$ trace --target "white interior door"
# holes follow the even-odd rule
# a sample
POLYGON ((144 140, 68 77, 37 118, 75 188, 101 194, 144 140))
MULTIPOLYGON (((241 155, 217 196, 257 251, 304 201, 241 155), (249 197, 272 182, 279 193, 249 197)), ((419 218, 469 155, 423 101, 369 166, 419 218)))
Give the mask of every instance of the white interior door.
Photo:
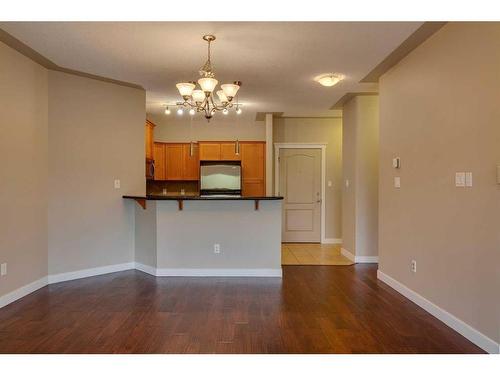
POLYGON ((282 236, 282 242, 320 242, 321 236, 321 198, 322 194, 321 179, 321 149, 284 149, 280 149, 279 160, 280 185, 279 183, 280 195, 284 196, 283 205, 282 236))

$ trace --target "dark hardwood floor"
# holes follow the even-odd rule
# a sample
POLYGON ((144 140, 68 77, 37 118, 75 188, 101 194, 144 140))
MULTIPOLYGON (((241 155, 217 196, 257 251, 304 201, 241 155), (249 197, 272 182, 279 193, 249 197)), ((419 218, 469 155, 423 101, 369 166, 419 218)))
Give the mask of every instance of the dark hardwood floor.
POLYGON ((256 278, 156 278, 138 271, 127 271, 50 285, 0 310, 0 353, 482 353, 483 351, 386 285, 376 279, 376 265, 356 265, 352 266, 284 266, 284 279, 256 278))

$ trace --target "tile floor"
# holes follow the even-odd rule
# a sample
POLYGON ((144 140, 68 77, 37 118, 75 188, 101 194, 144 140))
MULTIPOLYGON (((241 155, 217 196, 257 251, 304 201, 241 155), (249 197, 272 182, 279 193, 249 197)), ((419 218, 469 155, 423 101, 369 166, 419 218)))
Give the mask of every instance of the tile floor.
POLYGON ((297 243, 282 243, 282 265, 353 265, 352 261, 342 255, 340 251, 340 245, 336 244, 297 243))

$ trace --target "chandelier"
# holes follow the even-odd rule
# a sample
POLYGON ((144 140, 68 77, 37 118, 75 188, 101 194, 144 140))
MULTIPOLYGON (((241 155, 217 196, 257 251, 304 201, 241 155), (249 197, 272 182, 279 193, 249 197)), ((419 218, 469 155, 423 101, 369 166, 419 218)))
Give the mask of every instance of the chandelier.
POLYGON ((234 105, 233 101, 241 85, 240 81, 220 85, 221 89, 216 91, 219 100, 215 99, 213 93, 218 83, 212 68, 211 57, 211 43, 217 38, 213 35, 204 35, 203 38, 208 44, 208 56, 207 60, 198 73, 202 76, 197 81, 199 89, 194 81, 177 83, 176 86, 184 101, 176 103, 179 107, 178 114, 183 114, 183 108, 190 108, 190 114, 193 115, 197 112, 203 112, 203 113, 208 122, 217 111, 221 111, 225 114, 228 114, 230 108, 235 108, 238 115, 242 112, 239 104, 234 105))

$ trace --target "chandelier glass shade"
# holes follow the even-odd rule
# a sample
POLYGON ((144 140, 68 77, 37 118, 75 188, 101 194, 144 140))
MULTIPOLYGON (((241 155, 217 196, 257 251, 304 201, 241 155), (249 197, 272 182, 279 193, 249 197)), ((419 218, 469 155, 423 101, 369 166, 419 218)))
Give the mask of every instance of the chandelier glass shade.
POLYGON ((210 120, 216 112, 221 111, 225 114, 229 113, 229 109, 235 108, 237 114, 241 114, 241 109, 239 104, 234 105, 233 100, 236 96, 241 85, 241 81, 236 81, 232 83, 227 83, 220 86, 221 90, 216 90, 218 83, 212 68, 211 59, 211 44, 216 38, 212 35, 206 35, 202 37, 208 44, 208 56, 207 60, 199 72, 201 78, 198 79, 197 84, 194 81, 177 83, 176 86, 183 100, 182 102, 177 102, 177 106, 181 108, 189 108, 197 112, 202 112, 207 120, 210 120), (217 96, 217 100, 214 96, 214 90, 217 96))

